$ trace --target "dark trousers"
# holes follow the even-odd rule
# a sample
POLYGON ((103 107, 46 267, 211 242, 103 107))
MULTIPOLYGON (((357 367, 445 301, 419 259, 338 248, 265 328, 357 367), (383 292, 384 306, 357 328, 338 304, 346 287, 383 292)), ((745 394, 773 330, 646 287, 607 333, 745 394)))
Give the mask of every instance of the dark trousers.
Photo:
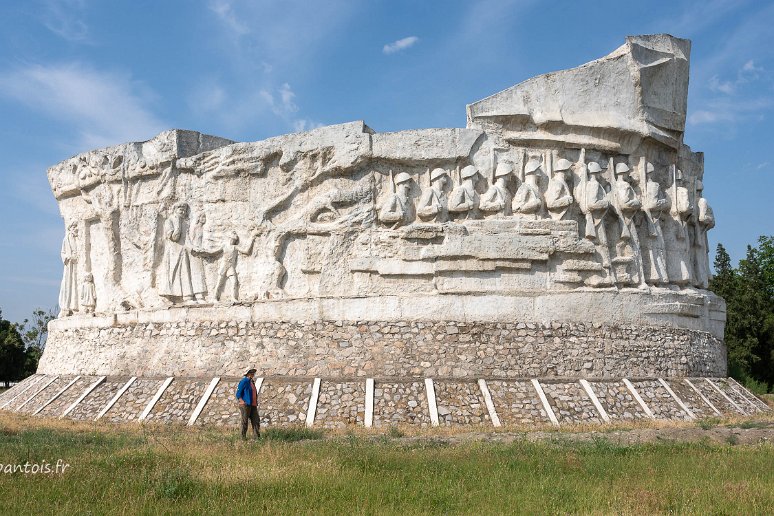
POLYGON ((240 405, 241 421, 241 432, 242 438, 246 438, 248 426, 248 422, 251 424, 254 436, 259 438, 260 434, 260 421, 258 413, 258 409, 256 406, 244 405, 240 405))

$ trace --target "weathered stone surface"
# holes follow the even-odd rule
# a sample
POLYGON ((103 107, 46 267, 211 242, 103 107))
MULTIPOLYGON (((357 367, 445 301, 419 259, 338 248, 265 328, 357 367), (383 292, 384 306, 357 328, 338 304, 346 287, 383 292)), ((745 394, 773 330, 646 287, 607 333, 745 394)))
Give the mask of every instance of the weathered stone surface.
MULTIPOLYGON (((52 352, 63 357, 55 369, 62 373, 109 374, 114 371, 131 370, 137 375, 173 375, 182 369, 189 374, 219 376, 237 376, 243 373, 246 364, 255 365, 259 376, 317 376, 347 378, 385 377, 389 378, 444 377, 460 378, 581 377, 587 378, 681 376, 720 376, 725 374, 726 354, 721 341, 703 332, 668 328, 561 323, 545 324, 523 323, 387 322, 376 321, 225 323, 187 321, 152 324, 135 324, 101 328, 75 328, 63 331, 52 328, 51 340, 52 352), (184 337, 185 346, 178 345, 184 337)), ((40 372, 48 372, 44 363, 40 372)))
POLYGON ((108 421, 117 422, 128 422, 138 420, 140 416, 162 384, 164 380, 161 378, 143 377, 136 380, 118 400, 114 406, 102 417, 108 421))
MULTIPOLYGON (((46 411, 60 412, 98 375, 111 375, 70 416, 85 419, 95 416, 128 375, 140 377, 105 416, 106 420, 136 420, 165 377, 184 371, 192 378, 176 378, 147 417, 150 422, 187 422, 212 377, 222 377, 196 424, 235 424, 239 421, 232 390, 248 365, 266 379, 258 396, 265 425, 305 424, 313 378, 323 378, 314 423, 332 428, 365 422, 365 378, 376 379, 374 425, 430 424, 424 378, 435 378, 440 425, 492 424, 476 380, 489 378, 495 407, 504 423, 546 423, 547 416, 527 378, 547 379, 545 392, 562 423, 600 421, 600 416, 577 380, 590 378, 611 418, 638 419, 644 414, 619 379, 636 377, 658 417, 681 418, 681 411, 654 378, 721 377, 726 375, 725 302, 706 289, 709 276, 707 233, 716 222, 702 190, 703 156, 684 145, 690 43, 667 35, 632 36, 612 54, 574 69, 541 75, 468 106, 468 127, 377 133, 361 120, 252 142, 236 142, 190 131, 170 130, 150 140, 82 153, 49 169, 48 177, 65 223, 60 317, 51 323, 39 374, 86 375, 46 411)), ((750 403, 723 382, 718 386, 741 403, 750 403)), ((691 407, 702 399, 678 385, 691 407)))

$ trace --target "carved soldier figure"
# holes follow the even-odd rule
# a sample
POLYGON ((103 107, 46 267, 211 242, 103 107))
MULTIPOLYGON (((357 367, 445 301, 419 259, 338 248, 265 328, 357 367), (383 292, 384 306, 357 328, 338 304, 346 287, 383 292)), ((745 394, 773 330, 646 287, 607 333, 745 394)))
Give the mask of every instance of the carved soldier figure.
POLYGON ((644 167, 645 179, 640 175, 640 187, 642 194, 643 210, 645 221, 641 230, 644 236, 641 240, 644 265, 645 279, 648 284, 652 285, 667 284, 668 280, 666 261, 666 255, 662 223, 662 219, 672 206, 670 200, 665 196, 658 183, 653 180, 654 165, 648 161, 644 167))
POLYGON ((697 211, 694 229, 695 233, 693 250, 695 257, 694 261, 695 267, 694 271, 695 275, 694 285, 700 288, 707 289, 710 276, 707 232, 715 226, 715 219, 712 209, 705 198, 702 196, 703 186, 702 181, 697 180, 696 185, 697 199, 696 203, 697 211))
POLYGON ((682 287, 689 284, 693 275, 692 266, 692 256, 689 230, 687 222, 693 213, 693 207, 687 188, 682 185, 682 172, 673 167, 673 185, 667 192, 671 199, 670 217, 666 219, 669 229, 665 233, 665 242, 669 283, 682 287))
POLYGON ((632 261, 629 271, 633 283, 645 285, 640 244, 637 227, 635 221, 635 217, 641 208, 641 203, 629 181, 630 167, 625 163, 618 163, 615 167, 615 173, 616 179, 611 192, 612 207, 618 216, 621 226, 620 240, 616 243, 617 255, 623 257, 630 257, 632 261))
POLYGON ((417 209, 417 213, 420 219, 426 222, 434 221, 441 223, 449 221, 448 206, 448 200, 445 188, 448 183, 449 178, 446 170, 442 168, 435 168, 430 175, 431 187, 424 192, 420 199, 417 209))
POLYGON ((539 189, 537 175, 541 168, 540 163, 536 158, 531 158, 524 168, 525 180, 519 187, 514 197, 512 205, 513 212, 530 219, 535 220, 539 218, 543 208, 543 200, 539 189))
POLYGON ((189 208, 187 203, 179 202, 173 206, 172 215, 165 221, 164 230, 165 243, 161 279, 158 293, 173 302, 184 301, 192 301, 194 297, 194 290, 191 278, 190 255, 190 249, 188 243, 188 220, 189 208))
POLYGON ((607 195, 602 185, 598 179, 600 174, 603 170, 599 163, 593 161, 589 163, 587 168, 589 176, 587 181, 583 188, 584 202, 587 212, 590 216, 587 219, 586 236, 595 243, 596 250, 600 257, 602 266, 606 269, 608 276, 611 265, 606 226, 605 217, 608 211, 609 203, 607 195))
POLYGON ((462 168, 461 175, 462 184, 452 190, 449 201, 449 212, 455 214, 455 218, 459 220, 474 219, 480 219, 480 213, 479 208, 480 200, 479 195, 476 190, 476 186, 481 176, 476 168, 472 164, 462 168))
POLYGON ((565 173, 573 166, 569 160, 562 158, 556 164, 553 171, 553 176, 550 180, 545 195, 545 202, 550 215, 553 220, 562 220, 565 216, 573 202, 573 196, 567 183, 565 173))
POLYGON ((494 173, 495 182, 489 188, 481 197, 480 204, 480 210, 486 213, 497 213, 503 216, 508 216, 512 215, 512 195, 508 189, 508 185, 513 174, 513 168, 511 164, 503 162, 497 164, 494 173))
POLYGON ((64 266, 63 277, 60 290, 59 299, 60 312, 59 317, 69 316, 78 310, 78 264, 79 258, 78 235, 78 226, 77 222, 72 222, 68 227, 61 249, 61 256, 64 266))
MULTIPOLYGON (((206 279, 203 259, 199 253, 192 252, 190 258, 191 277, 194 297, 197 302, 204 302, 206 297, 207 291, 206 279)), ((203 250, 203 240, 204 226, 206 222, 206 215, 200 212, 191 230, 190 237, 192 250, 203 250)))
POLYGON ((386 224, 391 224, 393 230, 414 220, 414 209, 413 204, 409 198, 411 176, 407 173, 403 172, 398 173, 392 182, 392 171, 391 174, 392 193, 383 204, 379 213, 379 220, 386 224))

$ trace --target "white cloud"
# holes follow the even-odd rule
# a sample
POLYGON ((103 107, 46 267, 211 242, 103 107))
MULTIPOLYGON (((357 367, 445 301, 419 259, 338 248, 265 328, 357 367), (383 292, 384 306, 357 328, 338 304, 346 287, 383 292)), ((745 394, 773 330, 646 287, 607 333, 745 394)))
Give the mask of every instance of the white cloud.
POLYGON ((708 86, 712 91, 716 91, 724 93, 729 95, 734 93, 736 87, 734 83, 729 81, 721 81, 716 74, 716 76, 711 77, 708 86))
MULTIPOLYGON (((342 0, 327 0, 323 2, 308 2, 304 0, 284 0, 280 2, 264 0, 208 0, 207 6, 212 14, 211 42, 214 47, 221 47, 222 63, 230 66, 221 106, 212 112, 228 132, 236 132, 252 125, 259 119, 263 129, 268 130, 278 124, 277 130, 296 129, 303 119, 297 96, 290 85, 302 81, 318 67, 323 66, 322 61, 315 59, 318 49, 322 49, 327 41, 336 40, 356 13, 365 8, 364 4, 342 0)), ((188 97, 195 100, 197 93, 195 89, 188 97)))
POLYGON ((75 144, 80 150, 132 141, 143 141, 165 129, 166 125, 153 114, 150 108, 153 96, 141 83, 134 81, 128 73, 101 71, 80 63, 67 63, 55 65, 32 65, 0 73, 0 96, 15 100, 46 116, 63 122, 79 135, 78 141, 67 143, 75 144))
POLYGON ((215 13, 218 17, 233 34, 238 36, 247 34, 249 31, 248 27, 241 21, 239 19, 234 9, 233 2, 229 0, 211 0, 208 6, 211 11, 215 13))
POLYGON ((59 36, 71 42, 84 42, 88 41, 89 31, 87 24, 83 21, 82 16, 86 6, 85 0, 44 0, 40 14, 41 20, 46 27, 59 36))
POLYGON ((383 49, 383 53, 388 55, 407 49, 416 44, 420 39, 416 36, 410 36, 398 40, 392 43, 384 45, 383 49))
POLYGON ((722 97, 704 102, 702 108, 690 114, 688 118, 688 123, 692 125, 700 125, 724 122, 731 123, 754 120, 761 120, 764 112, 770 109, 774 106, 774 100, 767 97, 760 97, 749 99, 742 99, 731 97, 722 97))
POLYGON ((742 71, 747 72, 753 72, 755 73, 764 71, 763 67, 759 67, 755 65, 754 60, 749 60, 742 66, 742 71))
POLYGON ((728 18, 731 13, 749 3, 749 0, 693 0, 682 4, 675 3, 675 5, 684 5, 683 9, 678 13, 669 12, 668 16, 659 20, 642 33, 655 33, 666 32, 679 37, 687 38, 699 33, 709 27, 728 18))
POLYGON ((293 128, 294 132, 300 132, 309 131, 323 126, 323 124, 306 119, 298 119, 293 122, 293 128))
POLYGON ((286 117, 298 111, 299 109, 294 100, 296 96, 291 87, 288 83, 285 83, 277 90, 278 98, 270 91, 265 89, 259 92, 261 96, 275 114, 282 117, 286 117))

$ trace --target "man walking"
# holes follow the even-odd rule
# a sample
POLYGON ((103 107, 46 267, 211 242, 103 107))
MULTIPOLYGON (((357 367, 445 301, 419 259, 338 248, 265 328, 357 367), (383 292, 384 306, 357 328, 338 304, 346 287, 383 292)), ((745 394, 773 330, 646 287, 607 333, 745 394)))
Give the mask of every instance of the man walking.
POLYGON ((255 438, 260 438, 260 422, 257 405, 257 389, 254 380, 256 369, 250 369, 239 383, 236 392, 236 396, 239 405, 241 416, 241 434, 243 439, 246 439, 248 425, 248 421, 250 422, 255 438))

